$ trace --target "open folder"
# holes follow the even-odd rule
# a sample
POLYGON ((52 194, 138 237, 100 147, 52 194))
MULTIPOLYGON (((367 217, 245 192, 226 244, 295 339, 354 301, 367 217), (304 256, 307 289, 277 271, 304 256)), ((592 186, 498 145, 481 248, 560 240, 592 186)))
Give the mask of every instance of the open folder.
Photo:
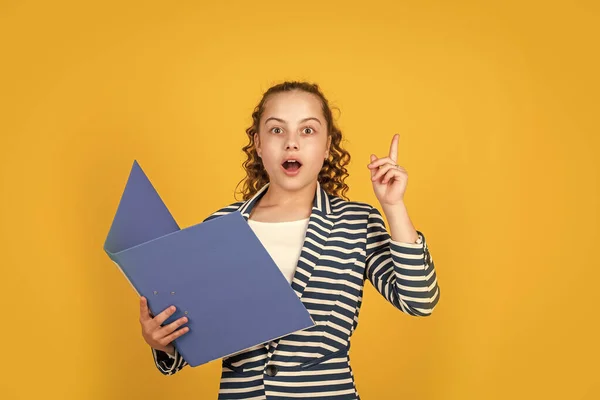
POLYGON ((299 298, 241 214, 237 211, 182 229, 178 225, 138 163, 134 162, 103 249, 124 274, 139 295, 147 297, 150 310, 154 316, 173 304, 178 310, 165 321, 165 325, 187 315, 189 331, 172 343, 190 366, 196 366, 214 360, 313 326, 314 322, 299 298))

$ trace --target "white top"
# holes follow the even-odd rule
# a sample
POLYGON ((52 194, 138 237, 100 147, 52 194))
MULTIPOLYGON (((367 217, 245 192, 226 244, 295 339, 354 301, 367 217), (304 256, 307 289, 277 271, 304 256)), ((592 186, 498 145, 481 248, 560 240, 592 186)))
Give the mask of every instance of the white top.
POLYGON ((261 222, 248 219, 249 225, 288 281, 291 284, 302 248, 307 228, 309 222, 309 218, 286 222, 261 222))

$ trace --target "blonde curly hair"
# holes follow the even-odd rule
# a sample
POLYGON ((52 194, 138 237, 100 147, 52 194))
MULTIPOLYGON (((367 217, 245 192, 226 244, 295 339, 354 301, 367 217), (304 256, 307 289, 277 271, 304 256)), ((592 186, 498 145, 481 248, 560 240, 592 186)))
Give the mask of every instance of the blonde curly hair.
POLYGON ((246 131, 249 143, 242 148, 248 158, 242 164, 246 172, 246 177, 241 180, 236 187, 243 183, 242 190, 235 193, 242 193, 243 200, 248 200, 262 187, 269 182, 269 178, 260 158, 257 153, 254 141, 254 136, 259 130, 260 119, 264 111, 264 105, 270 96, 282 92, 298 90, 316 95, 321 101, 323 114, 327 124, 327 132, 331 139, 331 144, 328 158, 324 162, 318 176, 318 181, 323 189, 330 195, 340 197, 347 200, 346 193, 350 187, 344 181, 349 175, 346 168, 350 161, 350 154, 341 147, 342 133, 333 120, 332 112, 328 102, 318 85, 302 81, 286 81, 271 87, 263 94, 262 98, 252 113, 252 125, 246 131))

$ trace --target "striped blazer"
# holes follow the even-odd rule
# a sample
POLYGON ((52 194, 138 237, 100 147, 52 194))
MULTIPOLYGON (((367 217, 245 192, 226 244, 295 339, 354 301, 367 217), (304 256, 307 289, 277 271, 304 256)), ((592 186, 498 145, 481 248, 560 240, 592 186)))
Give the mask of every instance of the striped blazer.
MULTIPOLYGON (((357 327, 365 279, 369 280, 379 293, 397 309, 412 316, 429 316, 440 299, 440 293, 433 262, 423 233, 417 230, 419 238, 415 244, 392 241, 381 214, 376 208, 365 203, 349 201, 328 195, 318 183, 313 205, 299 260, 291 285, 315 321, 315 326, 254 347, 222 359, 222 372, 218 399, 294 399, 298 398, 327 399, 360 399, 353 375, 349 354, 351 336, 357 327)), ((186 361, 176 351, 174 359, 165 353, 152 349, 156 366, 164 375, 172 375, 186 366, 186 361)), ((236 202, 213 213, 206 221, 238 210, 247 220, 253 208, 266 192, 267 184, 249 200, 236 202)))

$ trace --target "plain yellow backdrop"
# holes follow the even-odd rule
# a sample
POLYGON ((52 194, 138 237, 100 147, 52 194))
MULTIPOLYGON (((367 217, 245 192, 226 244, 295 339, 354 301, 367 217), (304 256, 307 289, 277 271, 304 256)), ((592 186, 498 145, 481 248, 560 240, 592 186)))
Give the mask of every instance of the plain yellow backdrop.
POLYGON ((600 399, 598 254, 599 228, 599 5, 593 1, 425 1, 311 2, 84 2, 0 1, 0 154, 1 334, 0 399, 215 399, 221 366, 217 361, 167 377, 161 376, 140 333, 137 295, 101 249, 133 160, 138 159, 182 227, 197 223, 214 210, 235 200, 233 190, 242 176, 242 149, 252 110, 266 88, 285 79, 304 79, 320 84, 332 104, 352 156, 349 198, 378 205, 369 181, 369 154, 385 155, 394 133, 400 133, 399 159, 410 175, 406 201, 412 221, 428 238, 443 296, 432 317, 420 319, 397 312, 368 283, 358 329, 353 337, 351 355, 359 391, 364 399, 446 400, 489 399, 600 399))

